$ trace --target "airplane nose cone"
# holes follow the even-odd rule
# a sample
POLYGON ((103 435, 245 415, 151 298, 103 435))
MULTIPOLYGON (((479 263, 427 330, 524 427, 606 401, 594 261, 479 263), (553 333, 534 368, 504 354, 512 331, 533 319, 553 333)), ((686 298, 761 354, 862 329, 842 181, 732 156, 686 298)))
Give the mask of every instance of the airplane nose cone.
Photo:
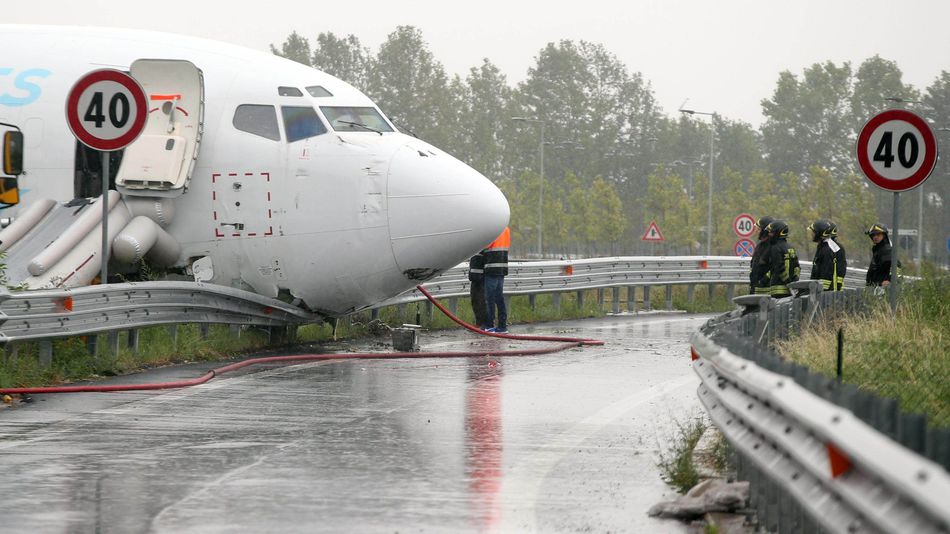
POLYGON ((463 261, 492 242, 508 226, 510 212, 507 200, 498 188, 486 178, 469 166, 447 154, 422 143, 415 142, 398 150, 391 160, 388 183, 389 222, 392 247, 396 263, 409 280, 424 280, 463 261))

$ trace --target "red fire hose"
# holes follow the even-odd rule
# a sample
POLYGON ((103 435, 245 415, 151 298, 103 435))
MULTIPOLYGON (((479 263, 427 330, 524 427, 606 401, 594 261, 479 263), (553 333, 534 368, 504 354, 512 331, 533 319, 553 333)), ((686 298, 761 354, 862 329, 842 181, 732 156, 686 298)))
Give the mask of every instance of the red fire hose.
POLYGON ((311 354, 252 358, 214 369, 197 378, 176 381, 152 383, 103 385, 85 385, 0 389, 0 394, 37 394, 60 393, 134 391, 181 388, 202 384, 219 375, 252 365, 336 360, 367 359, 450 358, 486 356, 521 356, 547 354, 585 345, 603 345, 603 341, 589 339, 549 336, 528 336, 486 332, 464 322, 448 311, 427 291, 421 285, 417 287, 431 302, 456 323, 471 331, 488 336, 529 341, 551 341, 562 343, 554 347, 500 351, 416 352, 321 354, 311 354))

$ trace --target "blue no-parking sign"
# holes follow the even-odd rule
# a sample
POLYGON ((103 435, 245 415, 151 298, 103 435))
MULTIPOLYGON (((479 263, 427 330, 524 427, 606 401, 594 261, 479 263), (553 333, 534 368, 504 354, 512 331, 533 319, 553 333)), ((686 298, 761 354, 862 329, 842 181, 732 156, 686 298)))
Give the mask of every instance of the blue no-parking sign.
POLYGON ((736 242, 734 247, 734 251, 736 256, 743 257, 750 257, 753 255, 755 248, 754 242, 748 239, 741 239, 736 242))

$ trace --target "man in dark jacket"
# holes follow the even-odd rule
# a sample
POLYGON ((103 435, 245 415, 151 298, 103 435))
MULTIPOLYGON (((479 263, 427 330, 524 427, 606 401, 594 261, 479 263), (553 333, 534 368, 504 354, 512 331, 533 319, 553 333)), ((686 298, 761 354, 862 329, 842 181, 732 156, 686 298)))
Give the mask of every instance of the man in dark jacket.
POLYGON ((470 282, 470 298, 475 320, 475 325, 480 327, 486 323, 486 304, 484 278, 484 267, 485 259, 484 250, 470 257, 469 264, 468 278, 470 282))
POLYGON ((865 232, 873 242, 871 262, 866 275, 866 284, 869 286, 888 286, 891 280, 892 247, 889 239, 888 230, 883 224, 875 223, 865 232))
POLYGON ((503 333, 507 332, 507 312, 504 297, 504 279, 508 272, 508 256, 510 245, 510 230, 507 226, 500 236, 487 247, 484 252, 485 262, 484 267, 486 307, 486 320, 481 327, 487 331, 503 333), (494 323, 496 315, 497 310, 497 327, 494 323))
POLYGON ((788 245, 787 240, 789 228, 785 221, 775 220, 766 227, 770 238, 769 243, 768 262, 770 274, 770 295, 774 298, 782 298, 790 296, 792 291, 786 285, 799 279, 800 267, 796 251, 788 245))
POLYGON ((770 278, 768 266, 768 248, 769 236, 766 228, 774 219, 769 216, 764 216, 757 220, 756 225, 760 230, 758 238, 758 242, 753 253, 750 264, 750 294, 769 295, 770 278))
POLYGON ((807 228, 812 232, 812 241, 818 244, 811 271, 811 279, 820 281, 824 291, 838 291, 843 289, 843 279, 846 272, 846 262, 844 249, 836 242, 837 228, 831 221, 819 219, 807 228))

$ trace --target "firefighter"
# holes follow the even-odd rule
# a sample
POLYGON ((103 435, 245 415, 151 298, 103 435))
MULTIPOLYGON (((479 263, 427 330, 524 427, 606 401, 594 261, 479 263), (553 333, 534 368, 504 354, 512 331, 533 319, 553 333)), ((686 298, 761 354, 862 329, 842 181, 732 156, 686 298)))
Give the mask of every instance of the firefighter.
POLYGON ((869 286, 888 286, 891 282, 892 245, 889 239, 889 233, 887 227, 880 223, 875 223, 865 232, 873 242, 871 262, 866 275, 866 284, 869 286))
POLYGON ((812 232, 812 241, 817 243, 816 253, 813 262, 810 279, 821 281, 823 290, 828 291, 838 291, 843 289, 843 279, 846 266, 844 249, 836 242, 837 226, 828 220, 818 219, 807 228, 812 232))
POLYGON ((774 298, 782 298, 790 296, 792 291, 786 285, 799 279, 800 269, 798 257, 794 248, 789 246, 787 242, 789 227, 784 221, 775 220, 766 227, 769 236, 768 265, 770 273, 769 293, 774 298))
POLYGON ((768 215, 757 219, 756 225, 759 229, 758 242, 753 253, 750 264, 750 294, 768 295, 770 283, 768 264, 768 246, 769 236, 766 228, 774 219, 768 215))

